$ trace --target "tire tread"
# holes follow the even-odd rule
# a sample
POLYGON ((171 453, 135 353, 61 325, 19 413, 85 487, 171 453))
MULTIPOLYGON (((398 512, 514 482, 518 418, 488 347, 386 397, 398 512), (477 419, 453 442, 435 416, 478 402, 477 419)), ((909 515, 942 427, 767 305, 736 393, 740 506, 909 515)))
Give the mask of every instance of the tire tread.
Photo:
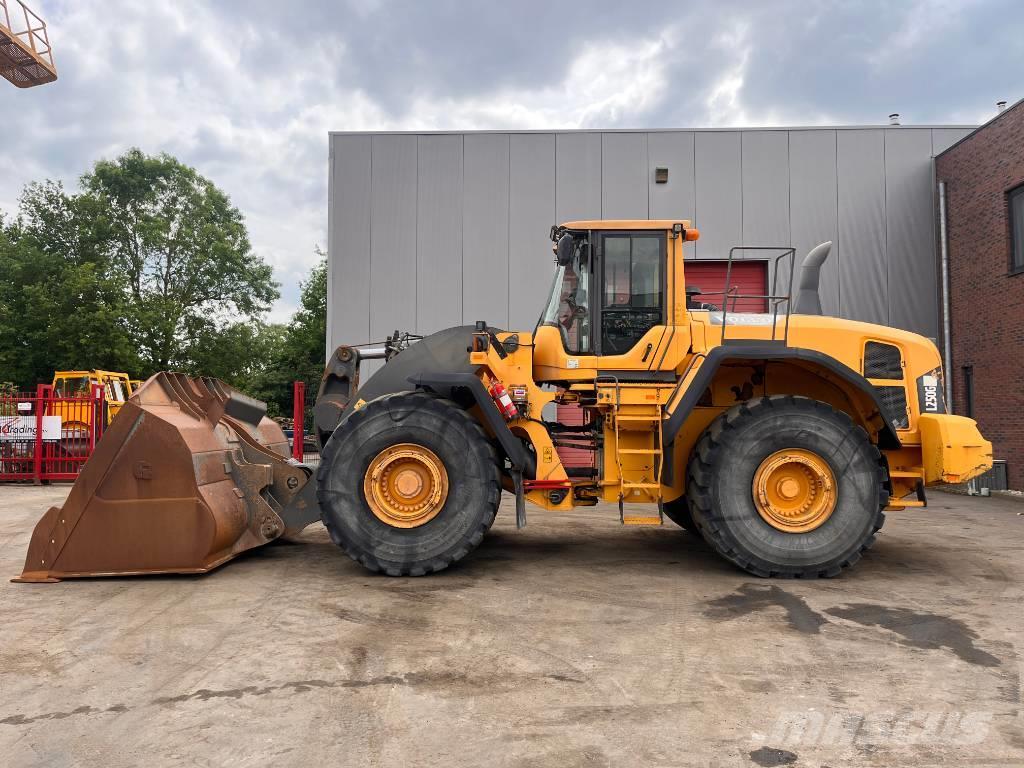
POLYGON ((457 420, 473 438, 478 450, 485 452, 494 468, 495 480, 489 492, 483 516, 476 527, 464 535, 465 543, 451 554, 401 566, 386 565, 354 542, 343 536, 325 510, 328 503, 327 496, 318 489, 318 498, 322 520, 333 542, 351 558, 373 572, 382 572, 390 576, 421 576, 441 571, 468 555, 483 539, 496 517, 500 495, 500 479, 496 452, 481 425, 465 411, 453 402, 419 390, 387 394, 368 403, 342 421, 326 443, 317 473, 318 487, 322 487, 333 463, 334 456, 348 435, 355 430, 376 410, 382 407, 404 406, 429 410, 444 418, 457 420))
POLYGON ((776 395, 741 403, 722 414, 708 427, 693 449, 687 471, 687 497, 696 528, 712 548, 723 557, 749 573, 760 577, 805 578, 831 578, 857 563, 876 540, 876 535, 885 523, 884 507, 888 504, 884 458, 876 446, 870 442, 867 432, 846 414, 823 402, 792 395, 776 395), (840 422, 869 448, 878 470, 879 498, 871 532, 858 545, 855 550, 844 554, 838 561, 810 569, 792 565, 777 569, 765 562, 757 562, 738 550, 720 523, 712 499, 712 486, 716 464, 733 446, 736 432, 745 422, 760 418, 770 409, 775 409, 780 405, 796 408, 810 408, 840 422))

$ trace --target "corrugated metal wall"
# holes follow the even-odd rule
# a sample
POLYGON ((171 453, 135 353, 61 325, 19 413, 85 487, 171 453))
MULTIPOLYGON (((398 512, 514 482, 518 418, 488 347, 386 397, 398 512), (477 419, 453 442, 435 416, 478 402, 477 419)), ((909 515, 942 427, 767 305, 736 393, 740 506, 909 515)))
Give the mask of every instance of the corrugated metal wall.
POLYGON ((931 158, 971 130, 964 127, 872 127, 744 130, 375 134, 332 133, 330 142, 328 346, 381 340, 396 328, 424 333, 482 318, 499 327, 530 329, 537 320, 554 271, 547 233, 551 223, 583 218, 691 218, 703 234, 692 250, 693 258, 725 258, 733 245, 794 245, 800 258, 817 243, 831 238, 836 245, 822 275, 822 303, 826 313, 898 326, 935 338, 938 328, 931 158), (654 168, 669 167, 669 183, 655 184, 654 168))

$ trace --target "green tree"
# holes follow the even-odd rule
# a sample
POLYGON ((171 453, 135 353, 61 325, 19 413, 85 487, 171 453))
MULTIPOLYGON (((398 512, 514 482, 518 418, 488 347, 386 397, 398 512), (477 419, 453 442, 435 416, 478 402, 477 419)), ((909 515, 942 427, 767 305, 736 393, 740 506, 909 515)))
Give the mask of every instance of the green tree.
POLYGON ((285 336, 285 351, 294 379, 306 381, 307 390, 312 386, 314 393, 324 370, 326 352, 327 268, 326 256, 318 247, 319 262, 313 267, 308 278, 301 284, 300 308, 293 314, 285 336))
POLYGON ((167 154, 151 157, 134 148, 116 160, 97 162, 93 171, 82 177, 84 205, 96 212, 95 228, 113 264, 123 272, 127 285, 127 303, 132 323, 132 333, 147 369, 162 370, 171 367, 189 369, 195 366, 189 350, 200 341, 225 331, 240 320, 257 322, 279 295, 269 265, 252 253, 243 217, 224 194, 208 180, 167 154))
POLYGON ((239 322, 229 325, 220 331, 199 336, 190 351, 194 369, 202 374, 224 380, 255 397, 260 397, 252 391, 261 385, 269 370, 278 364, 285 342, 286 326, 279 324, 239 322))
POLYGON ((123 284, 110 263, 98 254, 88 232, 78 226, 83 217, 75 199, 66 196, 58 184, 29 185, 22 197, 22 216, 15 222, 0 225, 0 379, 8 379, 28 388, 41 381, 49 381, 54 369, 71 369, 80 367, 136 370, 139 363, 122 305, 123 284))
POLYGON ((188 373, 220 376, 238 387, 256 379, 270 361, 280 359, 284 329, 263 324, 262 317, 278 294, 270 266, 252 252, 242 215, 210 181, 168 155, 149 156, 134 148, 114 161, 100 161, 81 180, 81 192, 70 194, 54 181, 28 185, 21 197, 17 219, 0 223, 0 378, 27 387, 49 379, 54 369, 107 368, 145 377, 158 370, 173 369, 188 373))
POLYGON ((267 402, 271 413, 277 415, 292 415, 293 384, 297 379, 306 383, 306 404, 311 404, 316 395, 325 364, 327 288, 327 267, 325 254, 317 248, 319 260, 301 286, 300 304, 281 336, 274 340, 265 340, 263 348, 272 354, 263 370, 248 379, 249 394, 267 402))

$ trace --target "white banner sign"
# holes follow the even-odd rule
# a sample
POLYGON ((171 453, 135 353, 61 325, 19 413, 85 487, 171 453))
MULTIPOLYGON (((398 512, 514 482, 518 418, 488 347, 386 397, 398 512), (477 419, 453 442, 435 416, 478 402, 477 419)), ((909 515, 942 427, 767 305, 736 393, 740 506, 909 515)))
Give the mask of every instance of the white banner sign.
MULTIPOLYGON (((36 441, 36 416, 30 415, 28 416, 0 416, 0 442, 27 441, 36 441)), ((49 416, 43 415, 42 420, 44 441, 59 441, 61 437, 61 419, 59 415, 49 416)))

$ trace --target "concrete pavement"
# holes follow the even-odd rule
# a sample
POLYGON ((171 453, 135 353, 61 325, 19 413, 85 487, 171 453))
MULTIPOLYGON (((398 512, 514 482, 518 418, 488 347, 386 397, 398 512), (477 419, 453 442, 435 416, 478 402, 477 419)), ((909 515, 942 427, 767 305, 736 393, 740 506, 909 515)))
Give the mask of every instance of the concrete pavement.
MULTIPOLYGON (((417 766, 506 766, 518 768, 605 766, 1015 766, 1024 764, 1021 682, 1024 632, 1024 502, 932 493, 930 509, 892 513, 873 551, 839 579, 807 582, 758 580, 736 570, 670 522, 660 529, 622 528, 612 505, 564 515, 529 509, 529 527, 517 532, 507 494, 497 523, 476 553, 443 574, 417 580, 370 575, 332 545, 321 525, 306 529, 299 542, 266 546, 206 576, 79 580, 50 585, 0 584, 0 764, 8 766, 417 766)), ((0 575, 19 574, 31 528, 48 505, 61 502, 68 488, 4 486, 0 488, 0 575)))

